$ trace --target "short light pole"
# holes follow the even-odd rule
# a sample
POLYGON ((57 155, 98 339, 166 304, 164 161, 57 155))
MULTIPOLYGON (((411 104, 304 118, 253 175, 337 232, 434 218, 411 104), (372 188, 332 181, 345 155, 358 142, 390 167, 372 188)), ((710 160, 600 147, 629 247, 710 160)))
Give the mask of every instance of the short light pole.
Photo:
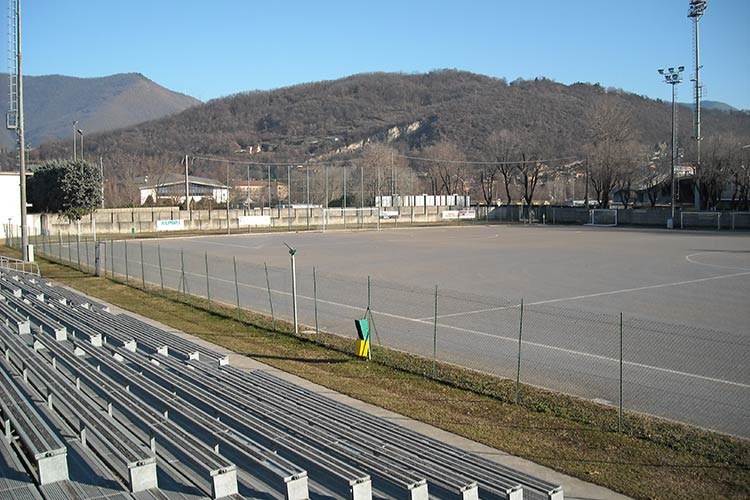
POLYGON ((667 70, 663 69, 658 70, 659 74, 663 75, 666 83, 672 85, 672 111, 671 134, 671 158, 670 187, 671 197, 670 206, 671 212, 669 228, 672 228, 674 224, 675 212, 675 169, 676 147, 675 139, 676 137, 676 106, 675 102, 676 94, 676 85, 682 82, 682 73, 686 67, 680 65, 675 72, 675 67, 669 67, 667 70))
POLYGON ((81 143, 80 150, 81 160, 84 160, 84 133, 82 129, 77 129, 78 134, 80 135, 81 143))
POLYGON ((76 137, 76 132, 77 128, 76 127, 79 122, 77 120, 72 123, 73 135, 73 161, 77 160, 76 143, 77 142, 76 137))
POLYGON ((291 259, 292 288, 293 321, 295 335, 299 333, 298 318, 297 300, 296 285, 296 264, 295 259, 296 249, 284 242, 285 246, 288 248, 291 259))

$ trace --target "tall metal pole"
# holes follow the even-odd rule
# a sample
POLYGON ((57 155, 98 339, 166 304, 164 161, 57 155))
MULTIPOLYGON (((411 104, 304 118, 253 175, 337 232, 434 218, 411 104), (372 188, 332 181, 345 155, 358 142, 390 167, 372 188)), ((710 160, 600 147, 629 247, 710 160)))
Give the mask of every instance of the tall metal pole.
POLYGON ((189 160, 188 155, 185 155, 185 172, 184 176, 185 180, 185 190, 186 206, 189 214, 189 218, 192 219, 191 214, 190 201, 189 178, 189 160))
POLYGON ((103 162, 103 158, 104 157, 100 156, 100 166, 101 188, 101 208, 103 209, 105 208, 104 201, 104 181, 103 162))
POLYGON ((670 198, 671 219, 674 225, 675 213, 675 158, 676 154, 675 135, 676 126, 675 121, 676 104, 675 106, 676 88, 676 84, 672 84, 672 109, 671 132, 671 158, 670 181, 671 200, 670 198))
POLYGON ((675 215, 675 161, 677 153, 676 142, 676 85, 682 82, 682 73, 685 69, 684 66, 679 66, 676 71, 674 67, 667 68, 667 70, 661 69, 658 70, 659 74, 663 75, 666 83, 672 85, 672 112, 671 135, 671 162, 670 183, 671 199, 670 203, 671 215, 668 227, 673 227, 675 215))
POLYGON ((269 164, 267 168, 268 182, 268 203, 269 215, 271 212, 271 167, 269 164))
POLYGON ((288 178, 287 199, 288 203, 287 204, 288 225, 288 229, 291 230, 292 223, 291 214, 292 214, 291 195, 292 188, 291 183, 291 165, 287 165, 288 174, 288 178))
POLYGON ((21 218, 20 222, 21 228, 21 234, 22 260, 27 261, 29 256, 28 251, 27 213, 26 184, 26 172, 25 149, 24 126, 23 79, 22 72, 21 17, 21 1, 17 0, 16 7, 17 31, 17 70, 18 86, 17 90, 18 100, 18 128, 19 160, 21 218))
POLYGON ((227 164, 226 171, 226 184, 227 188, 226 207, 227 229, 227 234, 231 234, 230 225, 230 221, 229 198, 229 167, 227 164))
POLYGON ((77 149, 76 151, 77 146, 76 131, 76 127, 78 123, 78 120, 75 120, 72 125, 73 145, 73 160, 76 161, 77 159, 77 149))
POLYGON ((701 159, 701 93, 700 74, 699 39, 699 19, 704 14, 707 4, 707 0, 690 0, 688 17, 693 19, 694 23, 694 44, 695 60, 694 97, 695 101, 694 130, 694 139, 696 142, 697 165, 700 169, 701 159))

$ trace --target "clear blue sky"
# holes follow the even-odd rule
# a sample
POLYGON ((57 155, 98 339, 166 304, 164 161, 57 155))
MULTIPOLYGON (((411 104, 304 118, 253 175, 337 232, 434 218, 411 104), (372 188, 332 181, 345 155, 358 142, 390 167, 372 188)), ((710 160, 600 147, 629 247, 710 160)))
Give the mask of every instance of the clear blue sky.
MULTIPOLYGON (((31 75, 56 74, 89 77, 136 71, 168 88, 206 100, 248 90, 267 89, 373 71, 423 72, 440 68, 455 68, 509 79, 545 76, 562 83, 594 82, 655 98, 670 99, 670 89, 656 72, 659 67, 684 65, 687 69, 685 81, 678 89, 678 101, 691 100, 692 54, 692 21, 686 17, 689 0, 537 0, 443 1, 401 0, 355 1, 149 0, 22 0, 24 73, 31 75)), ((750 109, 750 0, 708 0, 708 8, 700 23, 705 99, 723 101, 742 109, 750 109)))

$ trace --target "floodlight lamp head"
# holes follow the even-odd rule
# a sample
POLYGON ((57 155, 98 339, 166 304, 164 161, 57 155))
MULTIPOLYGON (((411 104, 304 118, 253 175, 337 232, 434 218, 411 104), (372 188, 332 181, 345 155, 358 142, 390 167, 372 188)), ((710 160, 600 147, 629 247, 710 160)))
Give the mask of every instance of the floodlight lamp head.
POLYGON ((668 70, 670 74, 674 73, 674 67, 669 67, 668 70))
POLYGON ((679 66, 678 68, 678 72, 683 72, 685 69, 685 67, 683 66, 679 66))
POLYGON ((665 74, 664 73, 664 69, 663 68, 659 68, 661 69, 658 69, 658 73, 661 75, 665 74))
POLYGON ((698 18, 702 16, 707 6, 707 0, 691 0, 689 6, 688 18, 698 18))

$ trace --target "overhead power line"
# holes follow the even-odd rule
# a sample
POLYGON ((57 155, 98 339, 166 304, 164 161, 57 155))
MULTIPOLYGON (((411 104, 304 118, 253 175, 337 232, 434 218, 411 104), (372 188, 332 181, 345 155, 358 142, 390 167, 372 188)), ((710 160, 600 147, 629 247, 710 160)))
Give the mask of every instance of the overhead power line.
MULTIPOLYGON (((583 158, 575 156, 509 161, 481 161, 459 160, 441 159, 398 154, 394 154, 394 157, 404 158, 409 160, 422 161, 432 163, 442 163, 472 165, 515 165, 537 163, 547 163, 561 161, 583 161, 583 158)), ((331 165, 349 162, 349 160, 342 160, 311 162, 310 160, 300 161, 278 162, 263 162, 225 159, 221 158, 202 156, 192 156, 192 160, 200 160, 247 166, 282 166, 297 165, 301 166, 324 165, 331 165)))

